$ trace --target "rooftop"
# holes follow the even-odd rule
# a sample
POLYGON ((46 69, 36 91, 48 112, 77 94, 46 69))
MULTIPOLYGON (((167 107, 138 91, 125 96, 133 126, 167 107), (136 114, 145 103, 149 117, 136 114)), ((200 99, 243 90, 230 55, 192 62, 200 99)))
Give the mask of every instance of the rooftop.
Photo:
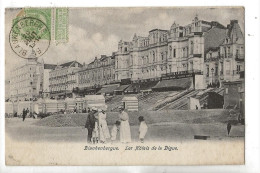
POLYGON ((79 67, 83 67, 81 66, 83 65, 78 62, 74 60, 75 61, 71 61, 60 65, 62 67, 69 67, 73 65, 75 64, 73 63, 78 63, 79 67))
POLYGON ((52 64, 44 64, 44 69, 56 69, 54 68, 58 65, 52 64))

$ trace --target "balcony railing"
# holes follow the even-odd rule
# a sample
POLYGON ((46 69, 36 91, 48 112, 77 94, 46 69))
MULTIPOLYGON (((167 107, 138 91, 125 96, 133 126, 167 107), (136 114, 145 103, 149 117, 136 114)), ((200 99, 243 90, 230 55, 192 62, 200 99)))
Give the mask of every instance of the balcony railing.
POLYGON ((233 75, 240 74, 241 71, 233 70, 233 75))
POLYGON ((205 59, 205 62, 214 61, 215 61, 219 60, 220 56, 213 56, 215 57, 210 57, 205 59))
POLYGON ((203 73, 199 70, 186 70, 188 71, 184 71, 172 72, 160 75, 163 77, 172 76, 176 75, 189 74, 193 74, 193 73, 197 74, 201 74, 203 73))
POLYGON ((220 57, 223 58, 232 58, 233 56, 233 54, 229 54, 231 53, 227 54, 221 54, 220 57))
POLYGON ((235 60, 238 61, 244 61, 244 59, 245 55, 243 54, 236 54, 235 56, 235 60))

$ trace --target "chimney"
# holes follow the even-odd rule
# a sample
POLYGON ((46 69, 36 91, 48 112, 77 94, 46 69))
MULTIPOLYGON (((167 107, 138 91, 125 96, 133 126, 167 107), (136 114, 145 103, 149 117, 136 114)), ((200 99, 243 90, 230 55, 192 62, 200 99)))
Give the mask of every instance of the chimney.
POLYGON ((236 22, 237 25, 238 21, 239 20, 231 20, 230 23, 232 27, 236 22))
POLYGON ((228 30, 230 28, 230 24, 228 24, 227 27, 228 30))

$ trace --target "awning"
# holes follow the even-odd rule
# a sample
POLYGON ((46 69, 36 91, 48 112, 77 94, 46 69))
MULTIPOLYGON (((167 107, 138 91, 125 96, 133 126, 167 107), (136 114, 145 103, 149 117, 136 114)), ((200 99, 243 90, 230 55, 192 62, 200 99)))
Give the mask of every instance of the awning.
POLYGON ((123 92, 124 91, 130 86, 128 85, 122 85, 118 87, 115 91, 123 92))
POLYGON ((190 88, 192 84, 192 78, 181 78, 183 79, 178 79, 164 80, 160 81, 157 85, 152 88, 152 90, 156 91, 169 90, 167 91, 172 90, 182 90, 190 88))
POLYGON ((159 81, 147 81, 149 82, 134 83, 129 86, 125 91, 126 92, 134 92, 147 90, 151 90, 153 86, 154 87, 158 82, 159 81))
POLYGON ((158 84, 158 81, 150 81, 148 82, 142 83, 140 86, 140 90, 150 90, 158 84))
POLYGON ((102 93, 106 94, 110 94, 115 92, 114 91, 118 88, 118 85, 111 85, 107 86, 103 86, 101 89, 101 90, 98 91, 97 94, 104 94, 102 93))
POLYGON ((137 92, 139 89, 139 84, 138 83, 134 83, 130 85, 125 91, 127 93, 137 92))

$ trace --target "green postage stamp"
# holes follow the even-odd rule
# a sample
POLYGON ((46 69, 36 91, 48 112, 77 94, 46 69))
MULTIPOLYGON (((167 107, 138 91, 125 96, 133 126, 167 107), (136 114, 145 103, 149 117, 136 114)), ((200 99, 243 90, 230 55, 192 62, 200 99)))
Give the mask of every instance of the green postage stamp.
POLYGON ((65 43, 67 42, 69 38, 69 33, 68 35, 69 29, 68 25, 69 13, 69 9, 67 8, 25 8, 21 10, 21 11, 13 21, 13 23, 14 23, 20 20, 25 17, 32 17, 38 19, 43 22, 51 33, 51 41, 54 41, 56 44, 65 43))

